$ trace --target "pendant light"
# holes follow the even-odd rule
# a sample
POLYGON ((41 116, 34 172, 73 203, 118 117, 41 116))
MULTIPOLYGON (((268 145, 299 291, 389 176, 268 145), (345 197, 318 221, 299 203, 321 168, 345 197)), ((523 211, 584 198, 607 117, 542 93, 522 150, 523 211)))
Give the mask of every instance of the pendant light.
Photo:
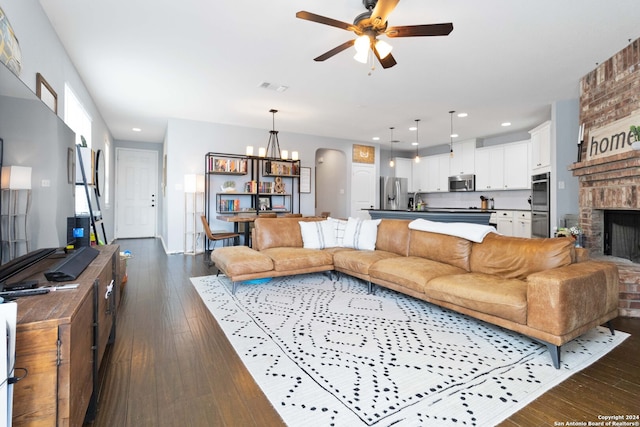
POLYGON ((282 155, 279 144, 278 135, 278 131, 275 130, 275 114, 279 111, 275 109, 272 109, 268 111, 272 114, 272 130, 268 132, 270 133, 265 153, 266 157, 276 158, 280 158, 282 155))
POLYGON ((390 135, 391 135, 390 139, 391 151, 389 163, 389 165, 392 169, 395 166, 393 154, 393 146, 394 142, 393 137, 393 133, 394 127, 390 127, 390 135))
POLYGON ((419 145, 419 141, 418 126, 420 119, 415 119, 416 125, 416 148, 415 163, 419 163, 420 161, 419 153, 418 151, 419 145))
POLYGON ((452 157, 454 156, 453 145, 453 139, 454 135, 453 130, 453 115, 455 112, 455 110, 451 110, 450 112, 449 110, 450 118, 450 157, 452 157))

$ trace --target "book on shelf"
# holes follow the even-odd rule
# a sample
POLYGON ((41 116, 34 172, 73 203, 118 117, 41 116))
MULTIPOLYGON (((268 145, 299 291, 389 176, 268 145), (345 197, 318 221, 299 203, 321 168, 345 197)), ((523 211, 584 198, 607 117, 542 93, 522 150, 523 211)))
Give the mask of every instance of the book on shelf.
POLYGON ((257 181, 253 180, 245 183, 245 192, 254 194, 258 192, 258 186, 257 181))
POLYGON ((222 212, 233 212, 240 211, 240 200, 238 199, 226 199, 224 200, 220 200, 219 205, 219 211, 222 212))
POLYGON ((265 173, 271 175, 295 176, 299 176, 298 163, 285 163, 274 161, 267 161, 265 167, 265 173))
POLYGON ((209 172, 218 173, 243 174, 247 174, 247 160, 245 159, 226 158, 216 157, 210 157, 208 166, 209 172))

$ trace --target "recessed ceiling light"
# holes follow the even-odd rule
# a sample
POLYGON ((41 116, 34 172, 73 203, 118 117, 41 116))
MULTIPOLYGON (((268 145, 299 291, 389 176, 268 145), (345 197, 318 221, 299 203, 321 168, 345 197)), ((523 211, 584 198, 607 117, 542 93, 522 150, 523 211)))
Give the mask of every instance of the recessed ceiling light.
POLYGON ((417 129, 417 127, 413 126, 408 129, 411 131, 416 131, 417 129))
POLYGON ((133 130, 131 131, 137 132, 141 132, 142 129, 137 127, 135 127, 131 129, 133 130))
POLYGON ((502 127, 506 127, 511 126, 511 122, 504 122, 501 125, 502 127))
POLYGON ((380 137, 376 137, 378 136, 374 137, 373 136, 372 140, 377 141, 381 140, 380 139, 380 137))
POLYGON ((411 143, 412 146, 416 146, 419 144, 417 143, 419 142, 415 141, 411 143))
POLYGON ((460 113, 457 115, 459 118, 463 118, 468 116, 468 114, 466 113, 460 113))
POLYGON ((459 137, 459 135, 455 133, 454 133, 450 135, 451 138, 455 138, 459 137))

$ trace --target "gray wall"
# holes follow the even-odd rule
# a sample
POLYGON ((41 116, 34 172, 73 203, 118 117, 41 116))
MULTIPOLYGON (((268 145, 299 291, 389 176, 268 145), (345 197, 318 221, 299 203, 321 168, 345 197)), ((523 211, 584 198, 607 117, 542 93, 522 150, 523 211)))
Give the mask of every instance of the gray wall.
POLYGON ((316 203, 315 214, 319 215, 323 212, 330 212, 331 217, 341 218, 345 218, 349 216, 348 206, 346 195, 348 192, 346 188, 348 170, 345 153, 340 150, 324 149, 320 149, 316 151, 315 161, 316 173, 312 175, 312 183, 316 192, 316 203))
MULTIPOLYGON (((184 198, 183 183, 185 174, 204 174, 204 157, 207 152, 218 152, 243 155, 247 145, 252 145, 256 151, 258 147, 266 147, 269 135, 269 115, 265 112, 266 128, 260 129, 179 119, 169 119, 163 154, 167 154, 167 184, 161 218, 160 232, 167 253, 181 252, 183 248, 184 198)), ((301 213, 308 215, 315 215, 315 186, 324 184, 315 180, 315 161, 316 151, 320 149, 333 149, 344 152, 346 157, 345 184, 345 200, 350 201, 352 146, 362 142, 294 133, 279 130, 279 142, 281 149, 298 150, 302 167, 311 167, 312 184, 311 193, 301 194, 301 213)), ((218 221, 211 224, 214 229, 228 229, 232 224, 218 221)), ((380 155, 376 146, 376 159, 380 155)))
POLYGON ((579 120, 579 103, 577 99, 557 101, 552 104, 552 118, 551 137, 552 145, 551 152, 552 174, 552 188, 551 192, 552 206, 550 217, 551 227, 561 227, 566 214, 578 215, 579 211, 578 201, 579 187, 578 178, 573 176, 567 167, 577 161, 577 151, 579 120))

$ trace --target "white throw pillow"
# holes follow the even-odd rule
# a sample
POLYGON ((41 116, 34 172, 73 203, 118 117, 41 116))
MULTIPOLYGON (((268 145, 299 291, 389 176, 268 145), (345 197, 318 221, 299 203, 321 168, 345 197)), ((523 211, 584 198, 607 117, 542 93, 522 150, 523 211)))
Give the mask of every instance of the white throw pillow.
POLYGON ((335 246, 340 247, 344 246, 344 238, 347 222, 348 221, 329 217, 327 219, 334 229, 335 239, 335 246))
POLYGON ((310 249, 322 249, 336 246, 334 226, 329 221, 325 220, 326 221, 299 221, 301 233, 303 241, 303 247, 310 249))
POLYGON ((364 220, 350 217, 347 222, 345 232, 343 246, 345 247, 363 250, 374 250, 377 238, 377 228, 381 221, 380 219, 374 220, 364 220))

